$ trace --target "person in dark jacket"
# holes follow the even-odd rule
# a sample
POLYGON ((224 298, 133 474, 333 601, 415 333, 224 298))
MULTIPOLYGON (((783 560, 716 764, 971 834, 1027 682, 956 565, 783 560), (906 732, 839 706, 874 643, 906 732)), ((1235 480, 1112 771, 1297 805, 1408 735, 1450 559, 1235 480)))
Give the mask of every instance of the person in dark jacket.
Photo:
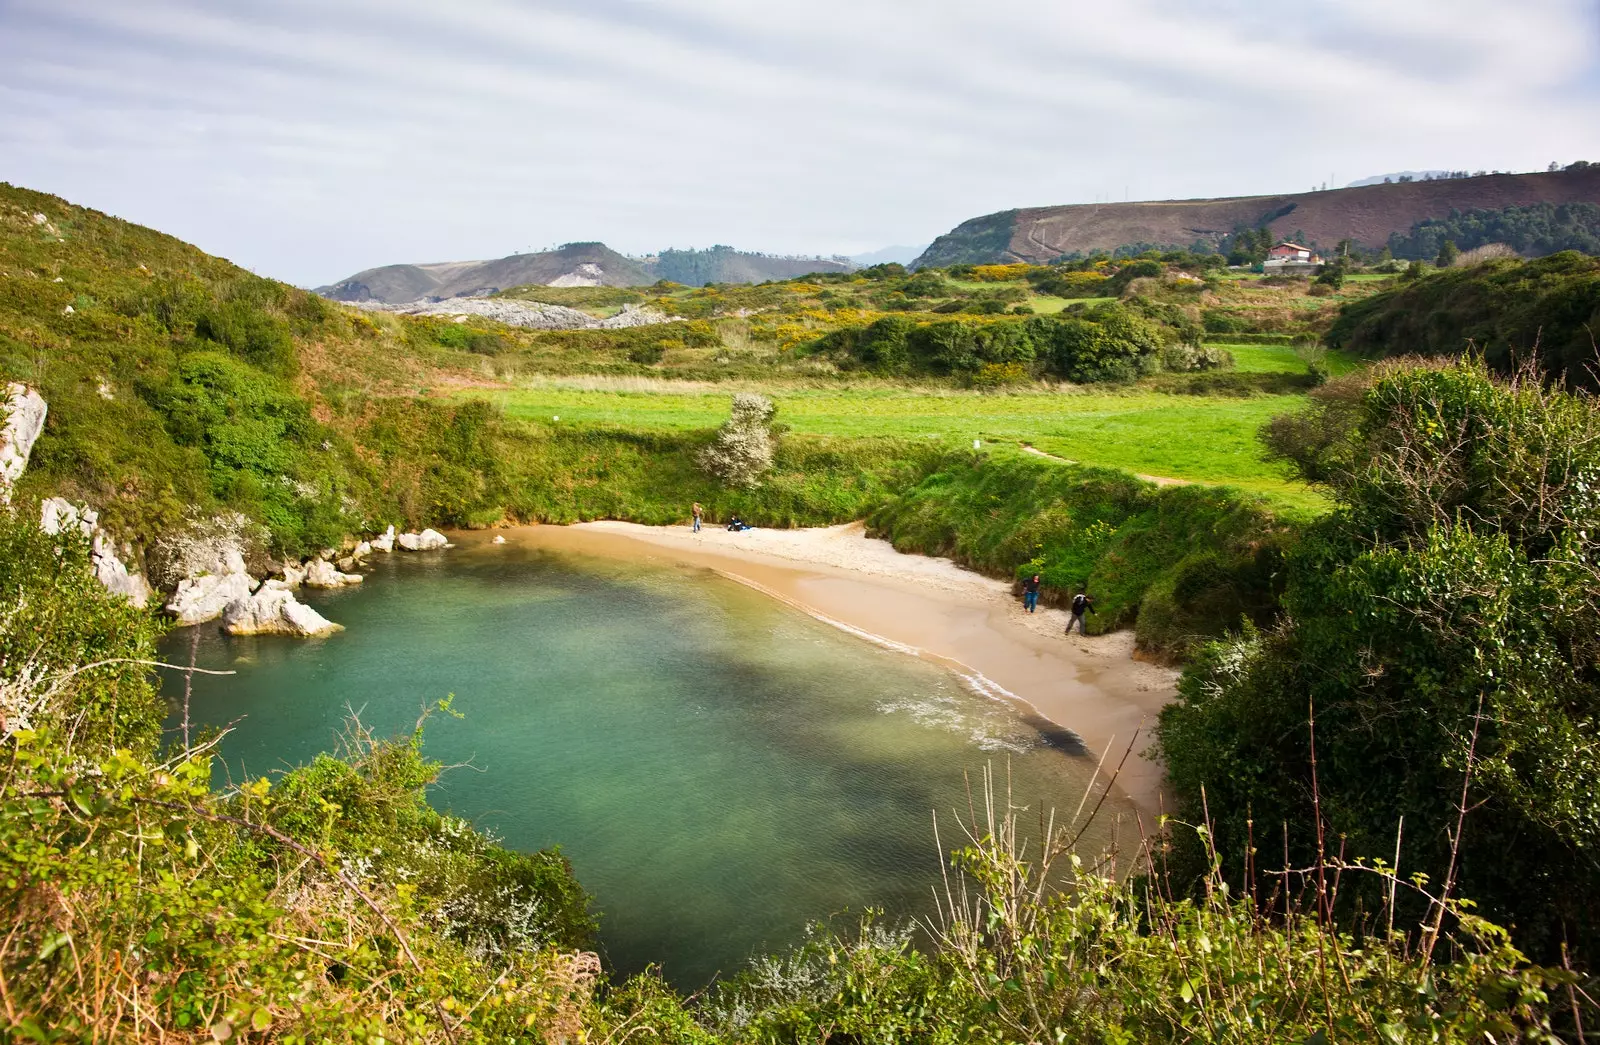
POLYGON ((1023 582, 1023 598, 1025 610, 1030 613, 1035 612, 1040 590, 1041 580, 1040 575, 1036 573, 1023 582))
POLYGON ((1084 592, 1079 591, 1073 598, 1071 605, 1071 615, 1066 630, 1067 635, 1071 633, 1076 624, 1080 634, 1086 635, 1085 614, 1095 612, 1093 605, 1093 599, 1084 592))

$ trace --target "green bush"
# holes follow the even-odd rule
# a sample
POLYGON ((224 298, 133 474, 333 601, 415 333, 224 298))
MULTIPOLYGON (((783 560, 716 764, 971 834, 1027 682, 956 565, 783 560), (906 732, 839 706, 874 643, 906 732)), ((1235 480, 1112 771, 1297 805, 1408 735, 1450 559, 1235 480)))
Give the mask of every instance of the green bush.
POLYGON ((1598 511, 1588 476, 1600 473, 1600 416, 1589 401, 1529 384, 1498 385, 1479 364, 1385 370, 1351 410, 1325 403, 1317 421, 1306 425, 1302 473, 1327 485, 1341 507, 1311 527, 1286 561, 1285 622, 1271 631, 1212 646, 1185 673, 1179 701, 1163 712, 1159 740, 1183 817, 1211 809, 1217 842, 1237 882, 1248 846, 1306 861, 1324 832, 1350 857, 1393 857, 1402 822, 1402 865, 1443 884, 1449 875, 1495 919, 1513 926, 1519 947, 1558 961, 1563 943, 1591 959, 1600 940, 1600 877, 1592 858, 1600 833, 1591 794, 1600 786, 1600 748, 1591 735, 1600 709, 1600 581, 1593 569, 1598 511), (1311 717, 1314 711, 1321 830, 1312 817, 1311 717), (1464 786, 1471 811, 1458 838, 1452 835, 1464 786))

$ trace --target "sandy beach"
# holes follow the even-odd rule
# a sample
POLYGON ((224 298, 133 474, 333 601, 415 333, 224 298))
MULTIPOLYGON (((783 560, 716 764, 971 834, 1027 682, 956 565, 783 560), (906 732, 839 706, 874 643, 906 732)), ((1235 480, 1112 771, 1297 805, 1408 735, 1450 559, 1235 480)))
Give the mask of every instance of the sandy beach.
POLYGON ((1161 766, 1143 757, 1159 710, 1175 696, 1176 671, 1135 659, 1131 631, 1091 637, 1065 634, 1067 613, 1046 608, 1027 615, 1007 584, 961 568, 947 560, 896 552, 887 542, 866 537, 860 524, 793 530, 758 529, 736 533, 710 526, 695 535, 687 526, 661 527, 606 521, 567 526, 527 526, 500 531, 510 542, 608 557, 656 559, 713 570, 838 626, 943 665, 963 676, 972 688, 1018 703, 1022 712, 1075 734, 1091 758, 1105 757, 1105 773, 1110 774, 1132 741, 1134 748, 1117 779, 1117 788, 1150 816, 1165 808, 1161 766))

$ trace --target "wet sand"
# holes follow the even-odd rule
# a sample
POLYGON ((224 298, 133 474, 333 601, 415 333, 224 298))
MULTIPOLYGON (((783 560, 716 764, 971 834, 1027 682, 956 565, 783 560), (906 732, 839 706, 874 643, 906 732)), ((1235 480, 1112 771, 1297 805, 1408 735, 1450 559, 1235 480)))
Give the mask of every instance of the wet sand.
POLYGON ((652 559, 708 569, 761 590, 826 621, 949 667, 974 688, 1021 705, 1022 711, 1079 737, 1090 758, 1103 759, 1108 776, 1133 744, 1115 784, 1150 818, 1164 808, 1163 767, 1143 757, 1159 710, 1174 697, 1177 672, 1135 659, 1131 631, 1096 637, 1065 636, 1066 612, 1043 609, 1028 615, 1005 583, 962 569, 947 560, 897 553, 887 542, 866 538, 860 524, 814 529, 729 532, 722 528, 652 527, 620 522, 599 522, 568 526, 528 526, 496 531, 510 543, 623 559, 652 559))

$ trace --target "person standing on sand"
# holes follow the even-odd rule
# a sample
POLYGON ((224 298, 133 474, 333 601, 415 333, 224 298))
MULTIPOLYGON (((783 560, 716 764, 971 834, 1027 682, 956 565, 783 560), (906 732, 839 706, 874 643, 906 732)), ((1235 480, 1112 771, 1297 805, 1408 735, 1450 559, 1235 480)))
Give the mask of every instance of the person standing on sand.
POLYGON ((1040 575, 1036 573, 1023 582, 1023 598, 1025 610, 1029 613, 1034 613, 1039 595, 1041 580, 1040 575))
POLYGON ((694 502, 692 506, 692 532, 698 533, 701 529, 704 512, 703 508, 699 502, 694 502))
POLYGON ((1073 598, 1071 606, 1071 615, 1066 630, 1066 634, 1071 634, 1075 623, 1078 627, 1080 635, 1086 635, 1084 613, 1094 613, 1093 604, 1093 599, 1084 592, 1080 591, 1073 598))

